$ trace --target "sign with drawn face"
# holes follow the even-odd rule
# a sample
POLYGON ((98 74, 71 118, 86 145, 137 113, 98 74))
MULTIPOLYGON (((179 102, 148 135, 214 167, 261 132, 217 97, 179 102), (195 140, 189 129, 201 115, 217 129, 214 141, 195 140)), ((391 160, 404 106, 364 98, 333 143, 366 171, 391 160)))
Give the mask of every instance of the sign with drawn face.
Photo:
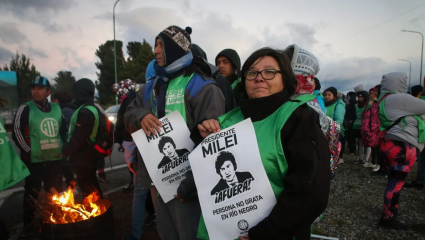
POLYGON ((182 116, 177 110, 159 120, 163 125, 160 132, 156 135, 147 136, 142 129, 132 134, 134 140, 140 152, 152 180, 164 201, 165 202, 172 200, 177 193, 177 189, 181 182, 185 177, 187 171, 191 169, 188 159, 189 152, 193 150, 194 144, 190 138, 190 133, 182 116))
POLYGON ((189 158, 196 184, 203 215, 210 239, 234 239, 247 233, 250 228, 256 225, 268 215, 277 202, 261 160, 254 128, 251 120, 247 119, 233 126, 205 138, 189 156, 189 158))

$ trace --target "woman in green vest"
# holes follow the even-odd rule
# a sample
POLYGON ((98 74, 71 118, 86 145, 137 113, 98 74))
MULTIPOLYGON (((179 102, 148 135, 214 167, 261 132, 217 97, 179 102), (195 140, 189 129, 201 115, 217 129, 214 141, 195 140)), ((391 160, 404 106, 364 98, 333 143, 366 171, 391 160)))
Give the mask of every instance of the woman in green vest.
MULTIPOLYGON (((219 121, 213 120, 207 120, 197 126, 203 137, 233 125, 247 118, 251 118, 256 134, 262 162, 273 190, 277 199, 277 203, 269 215, 256 225, 251 227, 247 235, 238 237, 242 240, 247 239, 253 240, 262 239, 310 239, 310 228, 312 223, 326 208, 330 188, 329 147, 317 121, 319 115, 307 106, 306 102, 314 99, 315 95, 304 95, 294 100, 290 100, 297 86, 297 81, 292 70, 288 56, 286 52, 279 52, 270 48, 262 48, 253 53, 246 61, 243 66, 240 93, 243 97, 239 107, 220 117, 219 121)), ((203 219, 201 219, 197 238, 204 239, 209 239, 207 230, 203 219)))
MULTIPOLYGON (((337 89, 334 87, 329 87, 329 88, 325 90, 324 95, 325 101, 326 115, 332 119, 333 120, 340 124, 341 128, 341 133, 339 139, 341 143, 346 140, 345 139, 345 130, 343 124, 346 110, 346 106, 343 100, 337 96, 337 89)), ((339 158, 339 163, 343 163, 343 149, 341 149, 340 160, 339 158)))

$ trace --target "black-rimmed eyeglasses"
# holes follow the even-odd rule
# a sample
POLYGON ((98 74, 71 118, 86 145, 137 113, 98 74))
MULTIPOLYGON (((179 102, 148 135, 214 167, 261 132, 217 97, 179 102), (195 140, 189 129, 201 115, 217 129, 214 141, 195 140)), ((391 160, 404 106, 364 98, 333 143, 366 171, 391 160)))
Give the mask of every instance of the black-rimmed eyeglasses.
POLYGON ((280 70, 270 69, 263 69, 262 71, 252 70, 246 71, 245 74, 246 80, 255 80, 257 77, 260 73, 264 80, 271 80, 275 77, 276 73, 280 73, 281 72, 280 70))

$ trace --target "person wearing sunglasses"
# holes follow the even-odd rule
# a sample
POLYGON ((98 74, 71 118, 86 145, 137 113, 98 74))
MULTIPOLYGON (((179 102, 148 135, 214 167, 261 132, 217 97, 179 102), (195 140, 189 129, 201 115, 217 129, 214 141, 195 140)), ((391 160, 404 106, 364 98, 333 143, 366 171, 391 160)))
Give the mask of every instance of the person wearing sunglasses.
MULTIPOLYGON (((289 58, 286 52, 268 48, 261 48, 250 55, 242 67, 242 73, 240 93, 243 98, 239 107, 222 116, 217 120, 206 120, 197 126, 203 138, 211 134, 231 126, 248 118, 252 120, 256 134, 262 162, 273 190, 277 199, 277 202, 270 214, 256 225, 251 227, 247 235, 238 237, 242 240, 271 239, 310 239, 310 226, 314 221, 325 209, 328 202, 330 183, 329 159, 330 155, 328 143, 319 125, 317 112, 309 108, 306 103, 314 99, 314 95, 307 94, 291 100, 297 87, 297 80, 292 70, 289 58)), ((201 219, 198 231, 198 239, 209 239, 203 218, 201 219)))

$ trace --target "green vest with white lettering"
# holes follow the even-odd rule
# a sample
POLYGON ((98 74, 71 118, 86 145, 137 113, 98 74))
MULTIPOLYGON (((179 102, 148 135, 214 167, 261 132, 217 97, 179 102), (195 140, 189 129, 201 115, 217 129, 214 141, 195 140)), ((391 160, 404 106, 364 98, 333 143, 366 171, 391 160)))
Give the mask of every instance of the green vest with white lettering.
POLYGON ((166 115, 167 115, 174 111, 179 111, 186 123, 187 123, 185 104, 185 93, 186 87, 194 75, 194 74, 189 75, 191 76, 186 76, 182 75, 174 79, 170 80, 166 91, 165 114, 166 115))
POLYGON ((0 178, 0 191, 5 189, 14 185, 29 175, 30 175, 29 170, 19 157, 15 151, 10 141, 3 123, 2 119, 0 117, 0 167, 1 171, 0 178))
MULTIPOLYGON (((313 101, 316 96, 311 94, 307 94, 298 97, 296 100, 288 102, 284 104, 272 114, 266 118, 260 121, 253 122, 262 163, 264 167, 274 193, 277 198, 284 189, 284 180, 288 170, 288 165, 283 150, 281 139, 281 130, 288 119, 297 108, 309 101, 313 101)), ((244 120, 242 113, 239 107, 224 115, 219 117, 220 126, 223 130, 244 120)), ((202 215, 201 217, 198 230, 198 238, 203 239, 209 239, 209 238, 206 226, 202 215)))
POLYGON ((30 110, 29 119, 29 128, 31 152, 31 162, 35 163, 59 160, 61 159, 61 152, 63 143, 60 135, 59 130, 62 124, 62 113, 60 108, 58 104, 53 103, 49 103, 51 106, 51 112, 42 112, 33 101, 30 101, 25 104, 28 105, 30 110))

